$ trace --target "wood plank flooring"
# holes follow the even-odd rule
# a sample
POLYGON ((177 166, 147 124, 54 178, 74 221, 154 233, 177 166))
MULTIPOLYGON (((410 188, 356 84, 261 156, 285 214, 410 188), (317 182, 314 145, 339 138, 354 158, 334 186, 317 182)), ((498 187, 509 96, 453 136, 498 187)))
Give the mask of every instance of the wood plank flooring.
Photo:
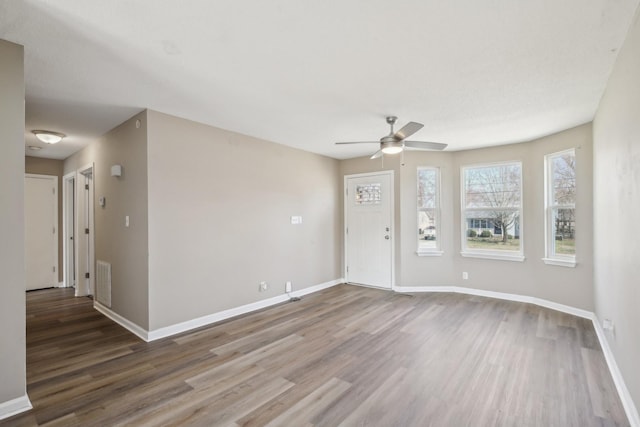
POLYGON ((441 293, 407 295, 342 284, 292 302, 147 344, 95 311, 89 298, 74 298, 71 289, 53 289, 27 293, 27 382, 33 410, 0 422, 4 426, 411 426, 629 426, 590 321, 532 305, 465 295, 441 293))

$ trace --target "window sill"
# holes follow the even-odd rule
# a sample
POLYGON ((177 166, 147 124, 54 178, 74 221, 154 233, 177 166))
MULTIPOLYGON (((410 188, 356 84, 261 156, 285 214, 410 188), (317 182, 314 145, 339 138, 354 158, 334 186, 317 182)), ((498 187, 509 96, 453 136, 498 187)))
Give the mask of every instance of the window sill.
POLYGON ((443 255, 443 251, 435 250, 419 250, 415 253, 419 256, 424 257, 432 257, 441 256, 443 255))
POLYGON ((563 266, 561 267, 575 268, 576 266, 576 261, 574 260, 569 259, 565 260, 566 259, 550 258, 542 258, 543 262, 548 265, 563 266))
POLYGON ((480 252, 464 252, 464 251, 460 253, 463 257, 476 258, 496 260, 500 260, 518 262, 522 262, 526 259, 522 254, 507 254, 492 252, 486 252, 488 253, 480 252))

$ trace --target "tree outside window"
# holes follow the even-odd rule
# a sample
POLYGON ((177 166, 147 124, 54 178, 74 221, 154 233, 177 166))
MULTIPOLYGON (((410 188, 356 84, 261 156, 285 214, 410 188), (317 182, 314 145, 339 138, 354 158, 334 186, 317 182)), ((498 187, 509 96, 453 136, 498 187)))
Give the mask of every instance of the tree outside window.
POLYGON ((571 150, 550 154, 545 157, 546 173, 546 238, 547 242, 546 255, 547 259, 562 259, 575 262, 575 225, 576 173, 575 150, 571 150))
POLYGON ((464 167, 462 175, 463 185, 463 212, 465 236, 463 240, 463 251, 493 251, 522 253, 521 242, 522 168, 520 162, 505 163, 464 167))

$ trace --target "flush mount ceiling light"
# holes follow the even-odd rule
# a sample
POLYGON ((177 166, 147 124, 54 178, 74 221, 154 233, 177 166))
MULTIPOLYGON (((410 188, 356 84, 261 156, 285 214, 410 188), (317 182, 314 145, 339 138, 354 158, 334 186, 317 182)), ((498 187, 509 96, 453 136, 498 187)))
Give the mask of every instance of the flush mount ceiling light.
POLYGON ((48 144, 54 144, 60 142, 66 135, 59 133, 50 131, 42 130, 33 130, 32 133, 41 141, 48 144))

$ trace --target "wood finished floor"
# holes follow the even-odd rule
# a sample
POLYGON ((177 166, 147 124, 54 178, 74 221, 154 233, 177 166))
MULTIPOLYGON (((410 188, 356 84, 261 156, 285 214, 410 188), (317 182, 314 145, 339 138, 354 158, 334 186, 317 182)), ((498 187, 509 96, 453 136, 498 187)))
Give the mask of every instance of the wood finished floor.
POLYGON ((465 295, 445 293, 406 295, 342 284, 302 299, 156 342, 146 344, 93 309, 89 298, 74 298, 67 288, 27 293, 27 382, 33 410, 0 422, 1 426, 117 426, 121 425, 274 426, 598 426, 629 425, 616 392, 590 321, 532 305, 465 295))

